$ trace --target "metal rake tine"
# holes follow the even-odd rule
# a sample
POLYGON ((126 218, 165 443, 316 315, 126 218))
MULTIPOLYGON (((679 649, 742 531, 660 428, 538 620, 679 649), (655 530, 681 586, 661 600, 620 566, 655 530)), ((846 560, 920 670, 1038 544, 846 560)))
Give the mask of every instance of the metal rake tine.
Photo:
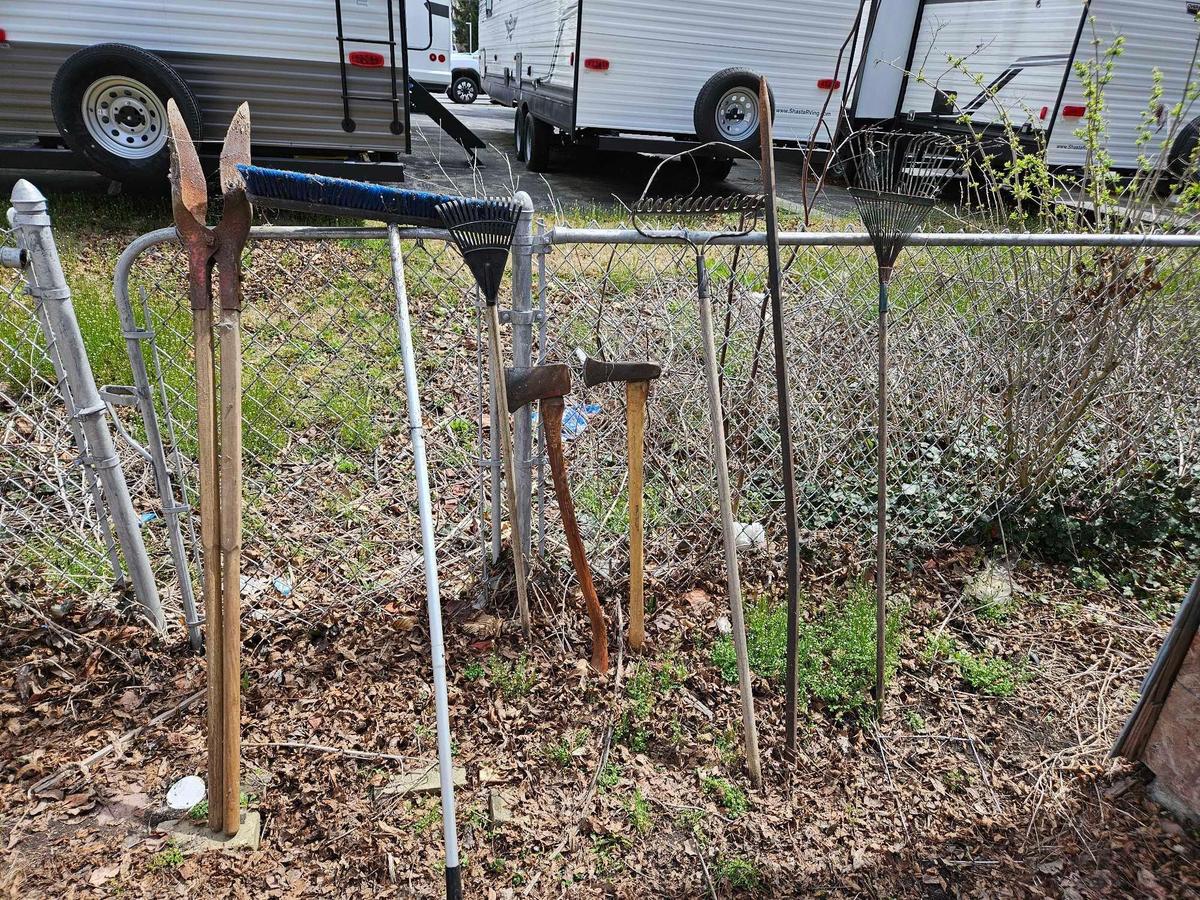
POLYGON ((192 140, 174 99, 169 99, 167 107, 171 153, 171 178, 173 206, 177 225, 187 225, 180 222, 181 210, 186 210, 198 226, 205 226, 207 213, 207 184, 192 140))
POLYGON ((236 166, 240 165, 249 165, 251 161, 250 146, 250 117, 248 103, 243 102, 238 108, 231 120, 225 136, 220 159, 220 179, 223 194, 227 195, 236 191, 245 191, 245 183, 236 166))

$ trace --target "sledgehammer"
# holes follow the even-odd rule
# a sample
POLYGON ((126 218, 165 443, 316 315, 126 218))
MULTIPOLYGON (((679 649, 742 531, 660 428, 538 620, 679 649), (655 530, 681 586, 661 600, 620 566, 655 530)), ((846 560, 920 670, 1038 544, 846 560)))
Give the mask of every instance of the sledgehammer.
POLYGON ((630 620, 628 638, 631 648, 641 649, 644 639, 643 475, 643 454, 646 405, 650 381, 661 375, 661 366, 651 361, 604 361, 586 357, 582 350, 576 350, 583 363, 584 383, 589 387, 608 382, 624 382, 626 387, 627 448, 629 483, 628 511, 630 534, 630 594, 629 598, 630 620))
POLYGON ((564 364, 548 364, 531 367, 508 367, 505 376, 508 411, 513 414, 526 405, 539 401, 549 461, 563 527, 573 563, 587 607, 592 631, 592 668, 601 675, 608 671, 607 633, 605 621, 593 583, 576 517, 569 487, 561 437, 564 408, 563 397, 571 390, 570 368, 564 364))

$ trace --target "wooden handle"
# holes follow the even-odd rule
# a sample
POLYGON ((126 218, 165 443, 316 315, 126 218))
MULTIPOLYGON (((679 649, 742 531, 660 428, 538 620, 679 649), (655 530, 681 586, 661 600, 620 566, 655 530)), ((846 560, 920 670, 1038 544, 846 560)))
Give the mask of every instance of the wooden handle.
POLYGON ((643 544, 643 459, 645 417, 649 382, 626 382, 626 398, 630 547, 630 622, 628 638, 631 647, 640 650, 644 642, 644 567, 643 544))
POLYGON ((220 319, 220 393, 221 397, 220 486, 220 529, 223 607, 222 616, 223 765, 224 777, 220 796, 210 798, 210 809, 218 801, 222 808, 223 825, 226 835, 236 834, 240 825, 240 606, 241 589, 240 575, 242 498, 242 411, 241 406, 242 372, 240 317, 238 310, 223 310, 220 319))
POLYGON ((212 328, 212 309, 210 303, 193 310, 194 363, 196 384, 199 499, 201 519, 202 577, 208 681, 207 688, 207 722, 208 778, 207 791, 210 798, 208 824, 213 831, 223 830, 223 808, 216 798, 222 796, 224 779, 223 688, 223 643, 219 482, 217 466, 217 426, 212 328))
POLYGON ((572 560, 586 603, 592 631, 592 668, 600 674, 608 672, 607 628, 592 580, 569 488, 561 438, 564 405, 562 398, 542 399, 541 406, 547 452, 564 532, 566 536, 572 560))

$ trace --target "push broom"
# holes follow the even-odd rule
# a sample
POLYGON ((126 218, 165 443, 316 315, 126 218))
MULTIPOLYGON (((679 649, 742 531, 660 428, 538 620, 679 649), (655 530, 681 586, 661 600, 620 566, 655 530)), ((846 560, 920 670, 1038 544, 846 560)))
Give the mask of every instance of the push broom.
POLYGON ((434 688, 441 801, 444 827, 447 898, 456 900, 462 897, 461 872, 458 852, 452 772, 452 758, 440 597, 428 475, 402 251, 398 224, 439 225, 437 206, 453 199, 449 196, 400 190, 351 181, 248 166, 240 167, 249 195, 261 204, 332 215, 349 215, 383 220, 387 223, 399 337, 405 381, 410 435, 412 441, 426 585, 434 688))

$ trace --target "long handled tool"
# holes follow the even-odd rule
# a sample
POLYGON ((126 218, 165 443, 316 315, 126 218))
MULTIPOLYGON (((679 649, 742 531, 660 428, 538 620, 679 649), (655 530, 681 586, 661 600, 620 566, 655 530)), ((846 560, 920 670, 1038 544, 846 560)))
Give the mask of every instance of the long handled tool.
POLYGON ((221 155, 220 172, 224 203, 221 222, 211 229, 205 225, 207 187, 192 141, 172 100, 167 106, 173 152, 172 173, 173 211, 179 233, 187 248, 189 265, 189 293, 193 314, 197 392, 197 426, 204 563, 203 575, 209 672, 209 827, 233 835, 240 826, 240 594, 241 508, 241 254, 249 234, 250 208, 238 166, 249 163, 250 127, 248 107, 243 103, 231 120, 221 155), (219 417, 215 410, 212 329, 212 272, 215 263, 219 274, 221 376, 219 417))
POLYGON ((670 199, 640 199, 633 207, 633 224, 642 235, 653 239, 687 243, 694 251, 705 374, 708 394, 710 423, 713 430, 712 451, 717 484, 732 625, 732 635, 737 657, 745 749, 750 779, 756 788, 761 786, 761 761, 759 752, 742 601, 724 424, 724 414, 720 391, 720 378, 705 253, 708 246, 719 237, 743 235, 752 230, 763 207, 762 196, 741 195, 721 197, 689 197, 670 199), (639 219, 648 215, 699 216, 707 219, 730 213, 740 214, 740 226, 736 229, 711 234, 702 242, 696 242, 685 230, 659 231, 646 229, 639 219))
POLYGON ((497 409, 504 421, 499 425, 511 527, 511 544, 517 583, 518 607, 523 629, 527 638, 532 632, 527 587, 527 572, 517 515, 517 497, 512 433, 506 410, 510 408, 506 395, 497 298, 515 231, 522 209, 516 200, 494 199, 481 200, 461 198, 438 205, 438 210, 446 227, 457 244, 485 299, 488 315, 490 377, 497 399, 497 409))
POLYGON ((630 621, 628 638, 631 648, 641 649, 644 642, 644 567, 643 504, 644 500, 643 459, 646 406, 650 382, 661 375, 661 366, 651 361, 604 361, 587 357, 577 350, 582 358, 584 383, 589 387, 608 382, 624 382, 626 387, 627 451, 628 480, 628 513, 630 532, 630 590, 629 599, 630 621))
POLYGON ((403 360, 410 434, 413 448, 427 596, 434 687, 440 783, 445 845, 446 893, 450 900, 462 898, 461 874, 458 853, 452 768, 452 755, 439 587, 432 513, 414 352, 412 343, 403 259, 398 228, 393 223, 388 229, 401 352, 403 360))
POLYGON ((850 192, 872 241, 878 267, 879 287, 877 318, 877 416, 876 667, 875 697, 877 718, 883 715, 886 651, 887 531, 888 369, 888 291, 894 264, 912 234, 925 222, 945 181, 958 171, 961 157, 952 141, 939 134, 916 135, 869 129, 853 134, 835 151, 851 185, 850 192))
POLYGON ((449 196, 399 190, 363 183, 246 166, 243 172, 251 196, 268 204, 326 214, 349 214, 382 219, 389 223, 388 235, 395 296, 398 335, 404 371, 410 436, 412 440, 427 597, 434 690, 441 800, 445 846, 446 895, 451 900, 462 898, 461 871, 458 850, 453 779, 453 767, 439 583, 431 503, 414 348, 412 341, 402 249, 397 224, 440 225, 436 205, 454 199, 449 196))
POLYGON ((799 582, 798 529, 795 492, 795 471, 791 429, 791 412, 781 294, 781 278, 771 114, 772 105, 767 80, 764 76, 759 85, 760 128, 762 172, 768 267, 768 289, 771 304, 779 435, 780 439, 787 555, 787 625, 785 715, 785 754, 790 758, 794 757, 796 748, 796 725, 799 582))
POLYGON ((505 381, 508 411, 513 413, 539 400, 547 452, 560 513, 572 561, 586 603, 592 632, 591 665, 596 672, 604 675, 608 670, 607 631, 603 613, 593 583, 571 496, 561 436, 564 410, 563 397, 571 390, 570 368, 564 364, 549 364, 529 367, 511 367, 506 370, 505 381))

